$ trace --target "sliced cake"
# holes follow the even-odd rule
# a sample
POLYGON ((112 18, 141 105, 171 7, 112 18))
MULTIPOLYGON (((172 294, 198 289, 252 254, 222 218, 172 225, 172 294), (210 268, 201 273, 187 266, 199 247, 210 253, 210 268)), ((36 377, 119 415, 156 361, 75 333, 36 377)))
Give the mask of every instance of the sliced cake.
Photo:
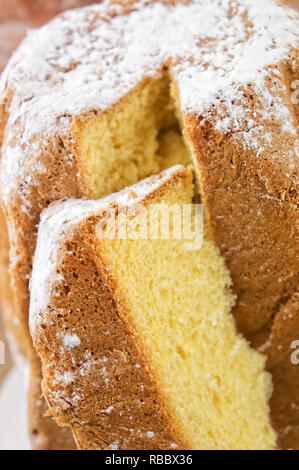
POLYGON ((148 178, 118 193, 99 200, 85 201, 75 199, 55 203, 43 212, 40 224, 31 285, 30 326, 34 344, 42 362, 43 388, 51 413, 59 424, 71 427, 79 449, 270 449, 275 447, 276 435, 270 423, 269 399, 272 391, 270 374, 265 371, 265 357, 250 347, 248 343, 237 331, 231 311, 234 301, 230 288, 231 280, 222 258, 206 229, 201 244, 199 218, 192 201, 194 192, 192 170, 178 165, 156 176, 148 178), (158 208, 170 214, 168 227, 158 208), (186 207, 190 208, 190 228, 185 223, 186 207), (181 238, 178 234, 178 221, 182 225, 181 238), (150 225, 154 219, 156 230, 150 225))

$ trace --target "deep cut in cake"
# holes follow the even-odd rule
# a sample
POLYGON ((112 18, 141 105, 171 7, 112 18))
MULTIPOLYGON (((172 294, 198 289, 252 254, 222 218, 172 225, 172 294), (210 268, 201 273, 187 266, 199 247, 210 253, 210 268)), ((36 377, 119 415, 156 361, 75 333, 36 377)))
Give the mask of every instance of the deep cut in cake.
POLYGON ((193 189, 191 168, 175 166, 159 175, 151 177, 120 192, 98 201, 70 200, 53 204, 42 214, 33 268, 31 287, 30 327, 35 346, 42 360, 43 388, 51 412, 61 425, 71 426, 79 449, 271 449, 275 447, 275 433, 271 427, 268 401, 272 389, 270 375, 264 369, 266 357, 256 352, 237 331, 231 311, 234 298, 229 288, 231 281, 223 260, 209 235, 205 232, 202 247, 194 250, 186 249, 187 238, 175 239, 174 219, 169 223, 169 239, 162 238, 163 220, 157 220, 158 238, 138 239, 142 234, 140 226, 144 220, 150 234, 149 210, 155 205, 171 208, 192 204, 193 189), (112 209, 115 214, 116 236, 106 237, 104 231, 112 209), (124 237, 121 219, 127 208, 126 233, 124 237), (148 211, 145 220, 142 208, 148 211))
MULTIPOLYGON (((217 1, 154 1, 104 1, 98 5, 65 13, 41 29, 31 32, 11 60, 1 80, 0 89, 1 196, 4 215, 3 231, 8 230, 10 247, 10 272, 13 290, 13 319, 11 328, 30 361, 38 364, 28 329, 29 294, 28 288, 41 210, 54 201, 66 198, 98 198, 110 194, 177 163, 193 162, 210 232, 230 273, 237 299, 233 311, 238 329, 255 346, 271 356, 267 366, 273 377, 274 390, 271 400, 271 418, 278 435, 278 446, 282 448, 299 448, 299 375, 290 360, 290 330, 295 340, 299 334, 298 295, 298 244, 295 236, 298 195, 296 181, 298 170, 298 106, 293 98, 294 84, 298 78, 299 14, 270 0, 217 1), (288 304, 292 306, 292 318, 284 314, 288 304), (275 334, 275 347, 270 343, 275 334)), ((40 403, 40 391, 38 386, 31 397, 31 409, 36 410, 36 403, 40 403)), ((29 426, 39 434, 44 434, 34 419, 29 426)), ((40 369, 34 366, 36 383, 41 381, 40 369)))

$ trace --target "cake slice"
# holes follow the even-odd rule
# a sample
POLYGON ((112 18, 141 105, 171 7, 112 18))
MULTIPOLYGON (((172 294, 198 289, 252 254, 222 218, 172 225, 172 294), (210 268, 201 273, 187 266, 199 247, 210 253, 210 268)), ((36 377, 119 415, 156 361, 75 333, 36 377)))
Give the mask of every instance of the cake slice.
POLYGON ((79 449, 272 449, 275 445, 275 434, 270 424, 268 403, 271 393, 271 375, 264 371, 265 357, 253 349, 237 331, 230 310, 235 300, 229 288, 231 281, 223 260, 208 233, 204 232, 202 244, 198 244, 198 220, 192 200, 194 190, 192 169, 178 165, 101 200, 84 201, 75 199, 55 203, 43 212, 40 224, 31 285, 30 327, 35 347, 42 361, 43 388, 51 413, 60 425, 71 426, 79 449), (176 230, 179 210, 183 214, 186 206, 191 207, 192 230, 185 236, 185 218, 180 239, 176 230), (150 216, 152 208, 169 208, 169 237, 163 216, 150 216), (127 236, 123 236, 123 220, 126 220, 127 236), (157 231, 152 231, 151 220, 155 220, 157 231), (113 234, 113 219, 116 228, 113 234))

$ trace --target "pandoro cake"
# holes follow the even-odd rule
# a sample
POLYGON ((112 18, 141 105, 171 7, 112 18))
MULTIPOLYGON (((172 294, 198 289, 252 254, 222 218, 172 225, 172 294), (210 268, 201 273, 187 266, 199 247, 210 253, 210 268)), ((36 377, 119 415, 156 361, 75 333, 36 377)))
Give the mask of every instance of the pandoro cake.
POLYGON ((9 327, 29 360, 35 385, 30 394, 30 432, 51 441, 51 432, 41 431, 45 405, 40 408, 41 382, 40 363, 33 348, 28 326, 29 298, 29 282, 41 211, 54 201, 70 198, 99 199, 178 163, 193 163, 210 233, 229 271, 237 301, 232 311, 239 331, 257 348, 269 357, 267 368, 271 372, 274 386, 271 402, 271 419, 278 436, 278 448, 299 448, 299 373, 290 360, 292 342, 299 336, 298 295, 298 243, 296 239, 298 154, 298 109, 294 87, 298 78, 299 13, 270 0, 144 1, 104 1, 97 5, 64 13, 42 28, 31 32, 12 58, 1 79, 0 89, 1 199, 4 218, 1 231, 9 236, 3 252, 10 251, 9 262, 12 285, 12 316, 9 327))

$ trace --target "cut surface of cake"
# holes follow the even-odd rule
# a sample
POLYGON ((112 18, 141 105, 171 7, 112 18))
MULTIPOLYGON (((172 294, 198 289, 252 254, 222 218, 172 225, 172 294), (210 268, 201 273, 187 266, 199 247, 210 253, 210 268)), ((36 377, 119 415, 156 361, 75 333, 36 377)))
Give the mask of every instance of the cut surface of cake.
MULTIPOLYGON (((150 215, 155 207, 167 208, 171 214, 189 205, 193 210, 192 199, 194 193, 192 169, 178 165, 158 175, 146 179, 116 194, 94 201, 71 200, 55 203, 43 212, 40 224, 31 285, 30 325, 34 343, 42 361, 43 387, 51 412, 59 423, 71 427, 80 449, 271 449, 275 447, 275 433, 270 423, 270 410, 268 402, 272 390, 270 374, 265 371, 265 357, 254 350, 237 331, 231 310, 235 298, 230 290, 231 281, 223 260, 208 233, 204 231, 202 246, 190 250, 190 235, 177 237, 175 217, 169 219, 169 232, 164 236, 165 225, 162 218, 155 219, 159 235, 151 238, 150 215), (111 214, 115 214, 116 232, 106 231, 111 214), (125 213, 126 234, 122 233, 125 213)), ((189 211, 195 238, 195 212, 189 211)))
MULTIPOLYGON (((298 243, 296 239, 298 155, 298 104, 293 100, 298 76, 299 15, 294 10, 277 5, 273 0, 250 0, 138 1, 105 0, 98 5, 67 12, 39 30, 32 31, 12 58, 0 81, 1 202, 5 218, 0 223, 1 233, 8 232, 10 248, 10 271, 13 294, 10 309, 13 313, 11 328, 33 366, 36 384, 42 379, 28 329, 29 295, 28 285, 31 274, 38 225, 41 211, 54 201, 67 198, 100 198, 173 165, 192 160, 211 235, 229 270, 237 299, 233 311, 238 328, 255 347, 269 353, 269 369, 273 376, 274 390, 271 402, 271 418, 278 435, 278 447, 299 449, 299 375, 290 360, 290 330, 295 341, 299 335, 298 294, 298 243), (292 307, 292 318, 284 313, 289 303, 292 307), (275 346, 270 344, 275 335, 275 346)), ((37 385, 32 394, 30 409, 36 411, 41 392, 37 385)), ((40 426, 34 418, 29 427, 38 434, 40 426)), ((37 410, 41 423, 44 414, 37 410)))

